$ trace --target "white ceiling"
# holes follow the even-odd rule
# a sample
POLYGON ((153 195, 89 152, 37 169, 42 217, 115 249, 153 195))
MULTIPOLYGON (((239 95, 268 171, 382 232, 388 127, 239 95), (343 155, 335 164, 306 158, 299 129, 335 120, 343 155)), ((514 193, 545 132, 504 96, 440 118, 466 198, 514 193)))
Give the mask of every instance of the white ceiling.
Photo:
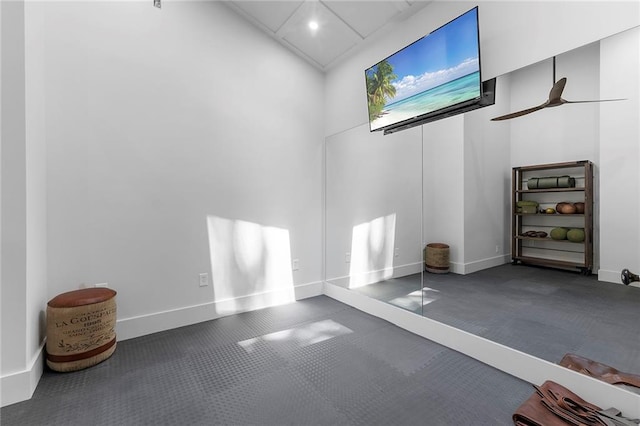
POLYGON ((427 5, 432 0, 245 0, 227 0, 226 4, 242 16, 319 69, 325 71, 374 34, 391 24, 404 20, 427 5), (308 23, 313 19, 320 25, 317 30, 310 29, 308 23))

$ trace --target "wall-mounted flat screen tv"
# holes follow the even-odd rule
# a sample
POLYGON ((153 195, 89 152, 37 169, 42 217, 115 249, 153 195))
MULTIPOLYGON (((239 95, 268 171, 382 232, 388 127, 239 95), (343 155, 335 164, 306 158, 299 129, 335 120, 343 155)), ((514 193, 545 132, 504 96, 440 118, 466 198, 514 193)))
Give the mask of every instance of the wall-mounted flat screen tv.
POLYGON ((376 64, 365 71, 370 131, 384 130, 403 125, 412 120, 418 120, 476 102, 482 97, 478 15, 477 6, 420 39, 376 64))

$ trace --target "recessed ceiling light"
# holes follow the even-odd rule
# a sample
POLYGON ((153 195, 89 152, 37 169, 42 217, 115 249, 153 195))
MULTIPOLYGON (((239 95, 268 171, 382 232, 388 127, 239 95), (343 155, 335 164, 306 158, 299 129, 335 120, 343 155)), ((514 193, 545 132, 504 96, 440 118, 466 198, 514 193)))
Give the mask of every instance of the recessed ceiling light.
POLYGON ((311 30, 317 30, 319 27, 319 25, 317 21, 312 21, 314 20, 310 21, 308 25, 311 30))

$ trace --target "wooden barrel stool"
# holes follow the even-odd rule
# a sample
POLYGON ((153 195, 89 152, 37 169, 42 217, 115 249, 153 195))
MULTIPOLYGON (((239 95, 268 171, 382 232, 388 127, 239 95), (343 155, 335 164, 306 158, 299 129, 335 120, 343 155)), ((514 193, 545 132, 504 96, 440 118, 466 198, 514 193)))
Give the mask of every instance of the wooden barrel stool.
POLYGON ((74 371, 90 367, 104 361, 114 353, 116 346, 116 336, 115 332, 116 318, 116 304, 115 299, 116 291, 106 288, 87 288, 63 293, 50 300, 47 306, 47 322, 46 363, 52 370, 62 372, 74 371))
POLYGON ((425 268, 428 272, 435 273, 449 273, 449 247, 447 244, 439 243, 429 243, 425 249, 425 268))

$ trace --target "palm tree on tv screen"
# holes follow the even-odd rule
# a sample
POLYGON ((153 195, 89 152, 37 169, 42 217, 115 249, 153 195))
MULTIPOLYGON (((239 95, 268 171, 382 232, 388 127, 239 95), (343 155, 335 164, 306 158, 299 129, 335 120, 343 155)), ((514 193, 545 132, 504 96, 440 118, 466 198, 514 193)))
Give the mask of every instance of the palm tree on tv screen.
POLYGON ((393 71, 393 66, 385 60, 384 60, 367 72, 366 78, 369 108, 369 118, 371 122, 380 115, 387 101, 393 98, 396 93, 396 89, 392 82, 398 77, 393 71))

